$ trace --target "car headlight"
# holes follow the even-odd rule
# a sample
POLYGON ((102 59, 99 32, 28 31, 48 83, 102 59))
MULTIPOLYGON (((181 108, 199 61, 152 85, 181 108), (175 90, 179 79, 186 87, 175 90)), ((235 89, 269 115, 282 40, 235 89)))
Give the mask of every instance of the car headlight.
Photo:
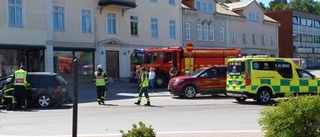
POLYGON ((176 85, 179 83, 185 81, 183 80, 176 79, 173 84, 176 85))

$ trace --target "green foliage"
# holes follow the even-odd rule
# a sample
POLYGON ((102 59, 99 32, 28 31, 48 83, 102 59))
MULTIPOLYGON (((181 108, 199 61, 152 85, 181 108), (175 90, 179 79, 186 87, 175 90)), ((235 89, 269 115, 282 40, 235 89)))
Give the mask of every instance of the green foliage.
POLYGON ((232 3, 232 0, 223 0, 224 3, 232 3))
POLYGON ((320 135, 320 95, 315 95, 311 96, 307 95, 294 97, 293 95, 289 95, 287 99, 283 99, 277 100, 278 105, 269 106, 263 109, 260 113, 262 117, 258 120, 262 128, 265 132, 265 137, 319 137, 320 135))
POLYGON ((146 127, 144 123, 140 121, 139 124, 140 127, 139 127, 135 124, 131 125, 134 127, 130 130, 128 130, 128 133, 126 133, 122 130, 120 130, 120 133, 122 133, 122 137, 156 137, 156 132, 155 134, 154 130, 150 124, 149 127, 146 127))
POLYGON ((290 8, 307 12, 313 13, 315 14, 319 14, 320 12, 320 2, 313 0, 290 0, 289 4, 287 1, 279 0, 273 0, 269 2, 269 7, 267 7, 267 11, 271 11, 280 10, 288 9, 290 8))

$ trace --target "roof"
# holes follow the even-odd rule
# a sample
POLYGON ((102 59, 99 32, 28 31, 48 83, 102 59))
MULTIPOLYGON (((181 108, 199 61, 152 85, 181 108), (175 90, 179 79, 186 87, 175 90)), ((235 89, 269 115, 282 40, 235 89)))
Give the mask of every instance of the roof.
POLYGON ((229 10, 232 10, 243 9, 256 0, 247 0, 249 1, 237 2, 226 4, 229 8, 229 10))
POLYGON ((224 5, 216 3, 216 12, 220 14, 228 15, 242 17, 242 16, 228 9, 228 7, 224 5))

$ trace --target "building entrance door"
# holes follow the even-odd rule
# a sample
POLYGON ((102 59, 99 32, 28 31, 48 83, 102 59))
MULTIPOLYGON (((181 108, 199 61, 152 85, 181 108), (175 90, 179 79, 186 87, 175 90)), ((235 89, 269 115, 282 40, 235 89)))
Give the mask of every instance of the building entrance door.
POLYGON ((119 52, 117 51, 106 51, 106 72, 108 77, 119 78, 119 52))

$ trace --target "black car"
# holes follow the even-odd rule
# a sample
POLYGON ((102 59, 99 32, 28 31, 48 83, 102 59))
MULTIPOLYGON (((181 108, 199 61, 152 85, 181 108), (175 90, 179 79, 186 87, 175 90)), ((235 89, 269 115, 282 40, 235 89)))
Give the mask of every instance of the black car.
MULTIPOLYGON (((30 90, 27 90, 28 102, 28 106, 31 105, 36 105, 41 107, 46 108, 54 106, 60 106, 64 103, 67 103, 71 101, 71 99, 67 90, 67 83, 59 74, 48 72, 28 72, 28 82, 29 80, 31 86, 30 90)), ((8 78, 12 78, 13 76, 12 75, 5 78, 0 79, 0 97, 2 98, 3 91, 2 91, 5 85, 8 84, 7 79, 8 78)))

